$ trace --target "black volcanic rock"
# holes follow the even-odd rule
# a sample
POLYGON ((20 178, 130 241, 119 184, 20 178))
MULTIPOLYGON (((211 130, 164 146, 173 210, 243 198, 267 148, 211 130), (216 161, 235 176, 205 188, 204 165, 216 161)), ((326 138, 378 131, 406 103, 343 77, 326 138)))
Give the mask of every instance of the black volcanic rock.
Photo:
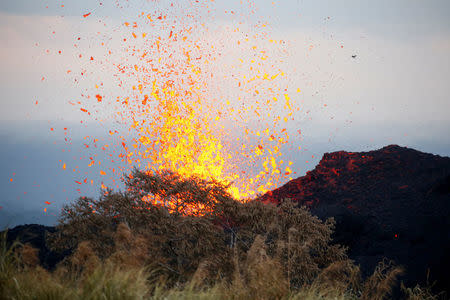
POLYGON ((341 151, 325 154, 316 168, 302 177, 293 180, 281 187, 262 196, 262 201, 276 203, 285 198, 290 198, 302 205, 310 207, 311 212, 323 219, 334 216, 336 223, 335 242, 349 246, 349 256, 361 265, 362 271, 366 275, 371 272, 378 262, 384 257, 394 260, 405 267, 407 273, 402 279, 408 284, 413 285, 418 282, 425 284, 429 272, 429 282, 437 281, 435 288, 450 291, 450 277, 447 272, 450 268, 450 158, 425 153, 395 145, 391 145, 375 151, 355 153, 341 151))
POLYGON ((69 251, 62 253, 58 253, 51 250, 47 247, 46 241, 46 237, 47 233, 52 233, 56 231, 55 227, 46 226, 35 224, 31 224, 27 225, 21 225, 8 230, 7 235, 7 243, 11 244, 16 240, 23 244, 29 244, 35 248, 39 250, 39 258, 42 266, 48 269, 53 269, 56 265, 59 262, 66 256, 69 254, 69 251))

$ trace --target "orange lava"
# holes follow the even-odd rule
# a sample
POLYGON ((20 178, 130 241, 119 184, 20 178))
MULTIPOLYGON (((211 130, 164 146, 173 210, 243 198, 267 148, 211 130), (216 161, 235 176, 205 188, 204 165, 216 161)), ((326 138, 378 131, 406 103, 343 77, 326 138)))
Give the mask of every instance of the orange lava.
MULTIPOLYGON (((98 146, 110 153, 111 161, 123 161, 129 166, 128 170, 118 168, 100 170, 101 175, 116 177, 123 171, 129 172, 133 165, 151 172, 169 169, 183 176, 196 176, 202 179, 214 179, 225 184, 232 183, 228 191, 237 199, 245 200, 272 189, 290 179, 292 162, 283 160, 283 152, 289 145, 288 125, 293 119, 293 114, 299 109, 291 97, 286 74, 279 67, 280 55, 285 47, 283 41, 272 39, 266 31, 271 26, 264 22, 257 22, 251 26, 243 22, 250 15, 254 16, 255 4, 245 0, 240 9, 224 12, 231 20, 227 26, 215 25, 214 18, 219 13, 213 0, 191 1, 137 14, 134 19, 124 22, 120 28, 123 33, 119 47, 108 44, 107 38, 97 41, 105 50, 105 58, 84 54, 79 57, 91 57, 87 64, 96 66, 109 65, 113 70, 117 85, 126 96, 112 94, 102 82, 96 82, 95 89, 83 95, 85 99, 77 102, 69 102, 90 119, 101 122, 105 120, 116 121, 125 126, 126 130, 108 128, 109 135, 115 139, 115 143, 98 146)), ((90 157, 89 166, 98 167, 102 163, 90 157)), ((82 17, 96 18, 94 11, 82 17)), ((81 76, 88 76, 88 72, 82 69, 81 76)), ((292 89, 300 94, 300 89, 296 87, 292 89)), ((67 71, 67 76, 77 76, 67 71)), ((95 148, 99 142, 94 138, 95 148)))

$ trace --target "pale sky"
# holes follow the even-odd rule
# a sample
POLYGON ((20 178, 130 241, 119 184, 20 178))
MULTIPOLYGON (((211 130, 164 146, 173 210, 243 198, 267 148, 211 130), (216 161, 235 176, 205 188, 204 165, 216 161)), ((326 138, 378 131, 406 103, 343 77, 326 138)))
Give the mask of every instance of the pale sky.
MULTIPOLYGON (((450 1, 399 0, 395 1, 328 0, 284 0, 280 1, 257 1, 258 11, 246 20, 248 28, 259 20, 267 20, 272 38, 286 41, 283 68, 288 74, 290 86, 302 89, 301 93, 291 98, 303 108, 295 117, 288 130, 293 131, 302 130, 302 138, 291 140, 294 145, 301 144, 303 150, 299 152, 295 146, 288 154, 300 175, 313 168, 324 152, 341 150, 356 151, 368 151, 390 144, 398 144, 441 155, 450 156, 450 98, 450 1)), ((76 161, 82 154, 82 138, 95 132, 100 136, 104 130, 96 125, 81 125, 78 121, 84 116, 67 102, 77 99, 93 82, 86 82, 75 85, 63 74, 69 69, 79 66, 78 50, 73 47, 75 36, 87 37, 80 44, 91 51, 93 56, 101 56, 101 47, 95 47, 95 33, 103 30, 106 22, 111 36, 122 34, 120 24, 134 18, 139 12, 169 6, 172 1, 127 1, 124 8, 117 9, 114 1, 68 1, 21 1, 0 1, 0 88, 2 92, 0 104, 0 134, 2 145, 0 186, 5 193, 0 200, 0 227, 28 222, 53 223, 55 217, 43 213, 44 201, 54 202, 53 213, 57 212, 57 208, 80 195, 73 184, 75 174, 62 174, 57 164, 60 159, 76 161), (74 151, 81 154, 72 155, 62 151, 63 132, 50 134, 49 128, 70 125, 74 151), (61 56, 45 54, 45 49, 55 52, 58 48, 64 52, 61 56), (90 11, 89 19, 81 17, 90 11), (13 183, 8 180, 16 173, 13 183)), ((236 8, 239 2, 216 0, 214 6, 216 13, 207 22, 228 26, 233 25, 234 20, 222 12, 236 8)), ((92 72, 91 80, 112 80, 108 67, 92 72)), ((210 37, 212 43, 226 44, 227 35, 216 31, 216 35, 210 37)), ((247 53, 234 53, 233 46, 223 48, 230 58, 247 53)), ((97 186, 82 190, 83 194, 96 196, 98 190, 97 186)), ((111 89, 120 94, 117 87, 111 84, 111 89)))

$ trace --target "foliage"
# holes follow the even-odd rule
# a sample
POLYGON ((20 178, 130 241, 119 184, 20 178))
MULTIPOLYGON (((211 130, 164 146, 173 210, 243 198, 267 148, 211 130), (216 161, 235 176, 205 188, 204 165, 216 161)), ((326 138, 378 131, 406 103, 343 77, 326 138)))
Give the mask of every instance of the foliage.
POLYGON ((363 286, 361 298, 369 300, 369 299, 380 300, 384 299, 391 293, 392 289, 396 282, 398 276, 402 274, 405 271, 400 267, 395 267, 392 261, 383 260, 379 263, 374 272, 366 281, 363 286))
MULTIPOLYGON (((6 247, 1 253, 1 261, 15 261, 14 265, 10 265, 7 278, 0 283, 0 299, 85 299, 89 300, 104 299, 254 299, 333 299, 343 300, 366 299, 362 294, 375 295, 381 299, 387 298, 386 286, 393 283, 385 279, 397 271, 394 266, 382 262, 369 280, 363 283, 359 276, 359 269, 348 260, 334 263, 321 271, 311 284, 306 284, 296 289, 289 289, 287 279, 283 274, 283 268, 278 259, 267 255, 267 247, 262 236, 258 235, 248 251, 245 261, 241 262, 234 273, 232 282, 221 280, 212 285, 204 284, 204 270, 205 264, 201 264, 189 282, 175 285, 156 275, 159 271, 148 266, 137 267, 134 260, 122 260, 124 235, 130 237, 125 225, 121 224, 114 234, 115 252, 107 259, 100 259, 88 242, 81 242, 73 254, 69 257, 52 272, 46 270, 37 265, 27 265, 24 261, 31 261, 22 254, 23 246, 6 247)), ((407 300, 432 299, 439 299, 426 289, 417 287, 412 290, 404 288, 407 300)), ((7 240, 3 237, 1 242, 7 240)))
POLYGON ((406 287, 402 281, 401 286, 402 293, 405 294, 407 299, 410 300, 430 300, 449 299, 446 296, 445 292, 443 292, 436 294, 432 292, 433 285, 428 283, 427 282, 427 286, 420 286, 418 283, 414 288, 406 287))
POLYGON ((0 295, 5 293, 4 288, 6 283, 17 268, 19 263, 18 258, 15 251, 21 243, 15 242, 11 245, 7 245, 7 235, 8 231, 5 231, 0 234, 0 295))
POLYGON ((335 261, 346 259, 345 251, 342 247, 330 244, 334 223, 331 219, 324 222, 313 216, 304 208, 297 207, 287 199, 278 207, 264 204, 258 201, 240 202, 234 200, 227 191, 227 187, 215 182, 210 182, 196 178, 182 178, 172 172, 164 172, 157 174, 148 174, 134 169, 132 176, 126 180, 126 192, 114 192, 110 190, 104 192, 98 200, 82 197, 72 204, 64 208, 57 233, 50 237, 50 243, 55 249, 74 248, 82 241, 88 241, 97 255, 101 258, 110 257, 114 251, 116 259, 135 260, 135 265, 144 265, 149 264, 160 269, 161 275, 165 275, 170 282, 184 282, 191 278, 202 262, 209 282, 225 278, 230 281, 237 265, 236 260, 240 263, 246 261, 247 254, 258 235, 263 239, 269 257, 277 259, 288 279, 289 286, 299 286, 305 283, 310 283, 321 270, 335 261), (121 250, 117 252, 114 234, 118 228, 121 233, 121 250), (148 200, 157 198, 159 203, 148 200))

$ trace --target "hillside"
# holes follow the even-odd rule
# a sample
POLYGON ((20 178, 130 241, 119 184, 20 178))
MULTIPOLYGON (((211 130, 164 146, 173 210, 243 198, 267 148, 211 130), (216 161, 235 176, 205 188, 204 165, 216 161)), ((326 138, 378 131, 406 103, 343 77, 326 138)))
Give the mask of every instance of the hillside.
POLYGON ((293 180, 281 187, 262 196, 261 201, 278 203, 282 198, 291 198, 300 204, 309 207, 312 213, 322 218, 335 217, 337 224, 335 235, 335 242, 349 246, 349 256, 362 266, 363 272, 370 272, 378 261, 385 256, 406 267, 408 273, 404 279, 408 282, 426 282, 428 270, 430 282, 436 281, 439 288, 448 288, 450 284, 448 273, 450 266, 450 171, 450 158, 425 153, 395 145, 391 145, 375 151, 354 153, 342 151, 325 154, 316 168, 302 177, 293 180))

